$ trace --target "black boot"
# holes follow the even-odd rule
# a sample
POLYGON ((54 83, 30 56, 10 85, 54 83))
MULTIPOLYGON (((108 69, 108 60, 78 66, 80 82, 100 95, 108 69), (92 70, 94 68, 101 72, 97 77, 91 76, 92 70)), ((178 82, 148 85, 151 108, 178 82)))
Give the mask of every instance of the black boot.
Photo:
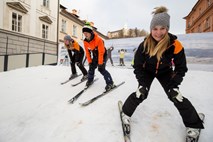
POLYGON ((111 83, 106 85, 105 90, 108 91, 114 88, 115 86, 113 82, 111 83))

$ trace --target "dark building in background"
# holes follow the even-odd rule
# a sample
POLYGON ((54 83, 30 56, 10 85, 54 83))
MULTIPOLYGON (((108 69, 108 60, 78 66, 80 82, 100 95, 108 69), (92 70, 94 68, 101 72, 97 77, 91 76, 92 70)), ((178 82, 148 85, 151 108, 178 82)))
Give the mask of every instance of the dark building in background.
POLYGON ((198 0, 197 2, 192 9, 189 14, 185 17, 184 18, 186 21, 186 33, 198 33, 209 32, 213 32, 213 0, 198 0))

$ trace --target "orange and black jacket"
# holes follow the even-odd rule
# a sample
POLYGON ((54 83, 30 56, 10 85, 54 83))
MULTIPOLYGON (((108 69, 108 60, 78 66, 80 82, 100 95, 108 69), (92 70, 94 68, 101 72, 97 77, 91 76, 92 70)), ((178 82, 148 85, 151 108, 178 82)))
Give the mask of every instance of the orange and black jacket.
POLYGON ((77 41, 73 40, 72 42, 72 46, 75 48, 71 50, 71 48, 69 48, 67 49, 73 52, 74 52, 74 57, 76 62, 77 61, 82 60, 80 59, 83 55, 84 57, 84 52, 83 48, 79 45, 77 41))
POLYGON ((93 62, 92 61, 94 60, 94 57, 96 61, 97 60, 99 65, 102 65, 104 62, 104 58, 106 50, 104 44, 103 40, 98 36, 96 32, 93 32, 94 35, 92 36, 94 36, 92 40, 88 41, 86 38, 84 41, 84 46, 86 54, 87 60, 89 64, 93 62), (91 52, 93 55, 93 60, 91 57, 91 52))
POLYGON ((174 72, 169 83, 168 81, 168 87, 171 88, 178 87, 182 81, 184 76, 187 71, 186 60, 184 49, 181 43, 178 41, 176 36, 169 33, 170 41, 170 45, 166 51, 164 52, 159 62, 156 57, 156 56, 151 57, 145 52, 144 51, 144 41, 140 44, 136 52, 134 60, 134 72, 139 83, 139 85, 146 86, 145 82, 144 81, 144 72, 145 72, 149 73, 154 76, 159 76, 163 74, 168 74, 169 76, 169 73, 174 72), (175 66, 174 71, 173 71, 172 66, 172 59, 175 66))

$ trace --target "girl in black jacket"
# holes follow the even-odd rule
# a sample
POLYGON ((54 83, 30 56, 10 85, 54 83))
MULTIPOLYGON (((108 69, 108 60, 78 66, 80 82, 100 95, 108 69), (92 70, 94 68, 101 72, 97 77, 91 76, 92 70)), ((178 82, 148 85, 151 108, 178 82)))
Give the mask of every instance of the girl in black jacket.
POLYGON ((179 112, 187 129, 188 134, 193 132, 193 137, 199 134, 198 128, 204 128, 202 121, 199 116, 195 109, 188 99, 182 96, 179 90, 179 85, 180 85, 187 70, 186 63, 186 59, 184 49, 179 41, 178 41, 176 36, 169 33, 169 21, 170 17, 167 12, 166 8, 162 6, 157 8, 153 13, 154 15, 150 27, 151 32, 139 46, 136 52, 134 59, 134 72, 138 81, 139 85, 137 90, 130 95, 125 102, 122 109, 123 109, 122 119, 124 120, 126 130, 130 132, 130 118, 134 112, 138 105, 146 99, 148 95, 150 87, 155 77, 159 81, 168 97, 172 101, 179 112), (175 66, 173 71, 172 64, 172 60, 175 66))

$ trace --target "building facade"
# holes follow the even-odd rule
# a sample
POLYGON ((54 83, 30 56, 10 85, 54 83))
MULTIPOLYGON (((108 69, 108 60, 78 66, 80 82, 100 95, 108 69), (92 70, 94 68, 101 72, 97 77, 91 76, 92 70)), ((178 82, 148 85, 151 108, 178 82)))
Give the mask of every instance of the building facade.
MULTIPOLYGON (((115 31, 108 32, 107 35, 109 39, 119 38, 123 37, 121 38, 125 37, 128 37, 129 35, 129 29, 125 28, 123 28, 123 29, 115 31)), ((134 34, 133 36, 135 36, 134 34)))
MULTIPOLYGON (((83 38, 84 39, 82 31, 82 29, 86 22, 86 20, 82 20, 78 15, 78 11, 75 9, 71 9, 73 10, 69 12, 66 7, 65 7, 62 5, 60 5, 59 26, 59 41, 62 42, 63 42, 63 40, 64 36, 68 34, 69 35, 73 38, 79 42, 82 42, 83 38)), ((92 28, 93 26, 94 31, 96 31, 98 35, 104 39, 108 38, 107 37, 98 31, 96 27, 94 27, 94 23, 92 22, 91 21, 92 28)))
POLYGON ((58 31, 59 35, 58 58, 58 65, 69 65, 69 61, 67 49, 64 46, 64 37, 65 35, 69 35, 74 39, 81 45, 82 45, 83 36, 82 31, 83 25, 84 27, 85 22, 79 19, 78 13, 77 10, 73 9, 71 12, 67 11, 67 8, 62 5, 60 5, 59 16, 59 27, 58 31))
POLYGON ((39 65, 50 64, 57 64, 58 36, 58 26, 59 0, 1 0, 0 3, 0 71, 5 71, 23 67, 27 67, 39 65))
POLYGON ((63 43, 63 39, 65 35, 69 35, 74 39, 79 42, 81 42, 83 38, 82 29, 85 23, 84 21, 80 20, 78 14, 76 10, 74 8, 71 12, 67 11, 67 8, 61 5, 60 4, 60 8, 59 23, 59 42, 62 43, 63 43))
POLYGON ((213 0, 198 0, 196 4, 194 6, 189 14, 185 17, 184 18, 186 21, 186 33, 198 33, 209 32, 213 32, 213 0))
POLYGON ((111 39, 124 37, 128 36, 129 30, 127 26, 127 24, 125 24, 123 28, 119 30, 113 31, 109 31, 107 34, 108 38, 111 39))

